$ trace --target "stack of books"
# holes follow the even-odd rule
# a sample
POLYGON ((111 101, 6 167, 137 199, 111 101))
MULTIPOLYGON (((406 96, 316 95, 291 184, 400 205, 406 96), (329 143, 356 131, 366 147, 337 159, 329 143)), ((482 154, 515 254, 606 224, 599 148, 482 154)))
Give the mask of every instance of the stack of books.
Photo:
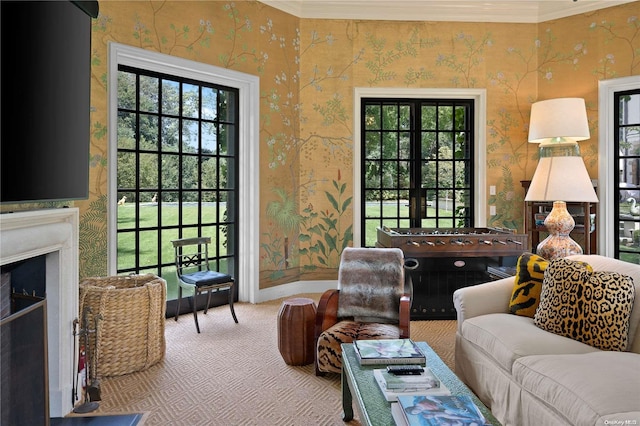
POLYGON ((374 369, 374 377, 384 396, 387 401, 392 402, 397 401, 398 396, 409 395, 450 395, 450 391, 432 372, 428 367, 425 367, 423 372, 418 375, 395 375, 388 373, 386 369, 374 369))
POLYGON ((412 339, 390 339, 368 340, 357 340, 353 342, 358 359, 361 365, 384 364, 420 364, 424 365, 426 362, 426 357, 412 339))
POLYGON ((486 420, 469 395, 457 395, 441 396, 433 395, 431 396, 399 396, 397 403, 392 404, 392 415, 397 426, 434 426, 443 425, 480 426, 486 424, 486 420))

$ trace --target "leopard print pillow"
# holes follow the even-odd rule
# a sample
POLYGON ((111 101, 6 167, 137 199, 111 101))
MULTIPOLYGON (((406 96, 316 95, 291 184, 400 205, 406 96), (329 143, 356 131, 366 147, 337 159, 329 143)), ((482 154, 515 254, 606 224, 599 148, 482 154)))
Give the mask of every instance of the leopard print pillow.
POLYGON ((628 344, 629 320, 634 301, 635 291, 632 278, 615 272, 591 271, 582 263, 562 258, 551 261, 545 271, 540 301, 534 317, 534 324, 544 330, 573 339, 603 350, 626 351, 628 344))
MULTIPOLYGON (((518 259, 516 267, 516 272, 515 279, 509 306, 509 311, 514 314, 533 318, 539 303, 545 271, 549 263, 549 261, 538 255, 531 253, 523 253, 518 259)), ((589 272, 593 271, 592 267, 586 263, 583 263, 589 272)))

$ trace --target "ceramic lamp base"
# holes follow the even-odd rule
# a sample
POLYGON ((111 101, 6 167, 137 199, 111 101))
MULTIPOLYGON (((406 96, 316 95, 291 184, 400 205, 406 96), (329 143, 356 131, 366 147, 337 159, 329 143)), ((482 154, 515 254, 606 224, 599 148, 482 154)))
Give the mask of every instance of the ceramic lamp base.
POLYGON ((583 254, 583 251, 580 245, 573 240, 568 236, 556 236, 550 235, 537 246, 536 254, 548 260, 560 258, 572 255, 583 254))
POLYGON ((545 220, 544 223, 550 234, 548 237, 538 244, 536 254, 546 259, 550 260, 583 253, 582 247, 568 236, 575 226, 575 222, 573 218, 566 209, 566 203, 562 201, 557 201, 553 203, 553 208, 545 220))

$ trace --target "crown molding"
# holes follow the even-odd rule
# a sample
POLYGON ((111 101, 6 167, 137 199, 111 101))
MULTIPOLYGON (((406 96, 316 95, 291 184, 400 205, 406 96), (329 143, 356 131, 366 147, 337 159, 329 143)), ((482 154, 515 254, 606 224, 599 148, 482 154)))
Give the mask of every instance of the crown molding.
POLYGON ((463 0, 259 0, 263 3, 300 18, 317 19, 382 20, 411 21, 451 21, 474 22, 538 23, 580 14, 636 1, 638 0, 541 0, 537 1, 527 0, 493 1, 463 0))

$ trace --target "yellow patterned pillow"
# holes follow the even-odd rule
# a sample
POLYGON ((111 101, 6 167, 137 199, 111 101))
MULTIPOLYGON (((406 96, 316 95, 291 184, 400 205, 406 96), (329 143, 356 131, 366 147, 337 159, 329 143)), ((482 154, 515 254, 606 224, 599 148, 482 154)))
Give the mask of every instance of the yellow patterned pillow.
POLYGON ((510 312, 514 314, 533 318, 539 303, 541 290, 544 276, 544 272, 548 265, 548 261, 537 255, 530 253, 524 253, 519 258, 517 262, 516 269, 515 282, 510 301, 509 308, 510 312))
POLYGON ((539 306, 534 317, 534 324, 541 329, 576 340, 603 350, 622 351, 627 350, 630 317, 635 295, 634 283, 631 277, 614 272, 594 271, 583 263, 561 258, 550 262, 545 273, 539 306))

